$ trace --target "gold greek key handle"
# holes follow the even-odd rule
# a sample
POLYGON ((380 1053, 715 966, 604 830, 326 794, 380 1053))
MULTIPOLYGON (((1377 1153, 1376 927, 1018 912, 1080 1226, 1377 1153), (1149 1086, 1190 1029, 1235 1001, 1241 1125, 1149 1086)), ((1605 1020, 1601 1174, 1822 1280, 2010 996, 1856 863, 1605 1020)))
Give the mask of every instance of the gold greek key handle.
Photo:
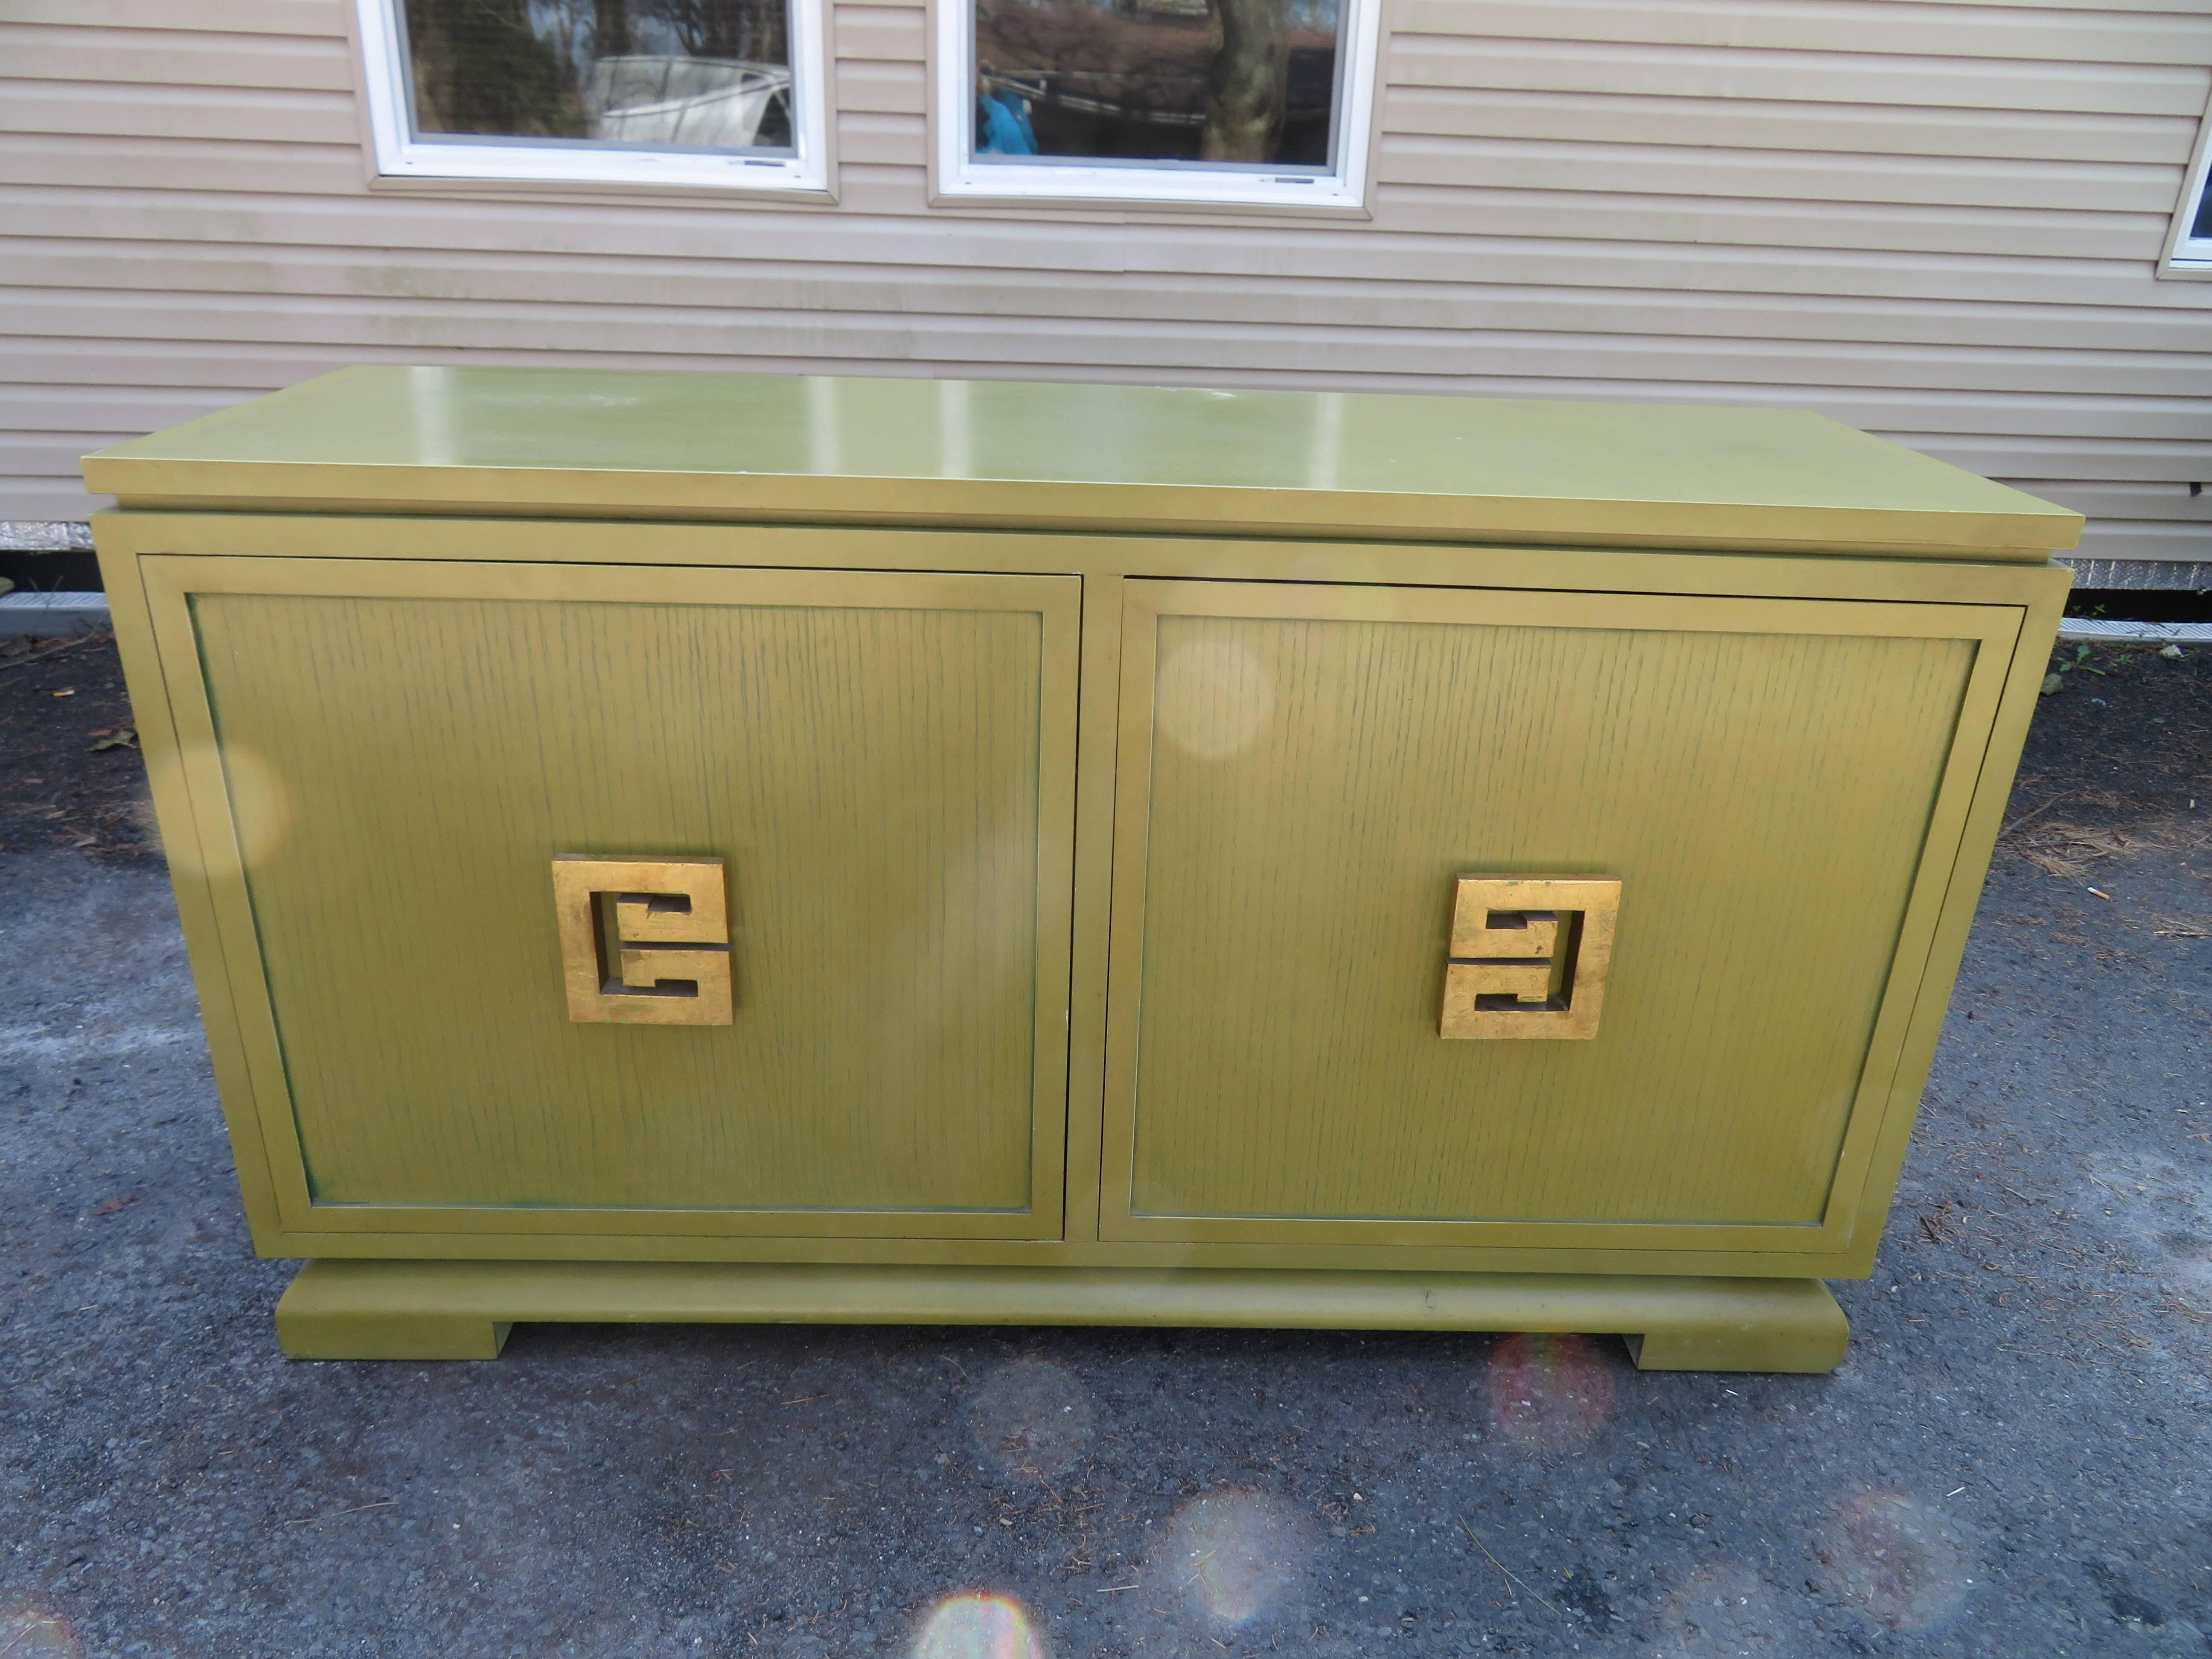
POLYGON ((1616 878, 1579 877, 1468 877, 1457 879, 1439 1032, 1446 1039, 1540 1038, 1586 1039, 1596 1036, 1611 959, 1621 884, 1616 878))
POLYGON ((726 1025, 733 1023, 733 995, 724 865, 720 858, 621 860, 562 854, 550 865, 570 1019, 581 1023, 726 1025))

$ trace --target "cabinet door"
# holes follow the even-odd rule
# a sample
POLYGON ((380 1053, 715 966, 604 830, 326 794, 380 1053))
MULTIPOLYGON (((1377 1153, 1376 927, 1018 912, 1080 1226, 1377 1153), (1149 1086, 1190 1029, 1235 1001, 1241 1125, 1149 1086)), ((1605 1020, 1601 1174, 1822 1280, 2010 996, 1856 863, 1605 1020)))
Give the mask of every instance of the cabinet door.
MULTIPOLYGON (((157 556, 143 562, 199 847, 173 833, 173 855, 206 868, 283 1224, 316 1232, 475 1234, 509 1255, 526 1234, 1048 1237, 1060 1233, 1078 578, 157 556), (577 1023, 566 1003, 550 863, 557 854, 724 861, 735 1010, 726 1025, 577 1023)), ((417 535, 465 542, 466 526, 425 526, 417 535)))
POLYGON ((1126 584, 1103 1231, 1122 1239, 1797 1250, 1833 1248, 1845 1237, 1954 858, 2021 612, 2013 607, 1147 580, 1126 584), (1621 885, 1601 1025, 1589 1040, 1445 1040, 1438 1027, 1456 880, 1465 875, 1612 877, 1621 885))

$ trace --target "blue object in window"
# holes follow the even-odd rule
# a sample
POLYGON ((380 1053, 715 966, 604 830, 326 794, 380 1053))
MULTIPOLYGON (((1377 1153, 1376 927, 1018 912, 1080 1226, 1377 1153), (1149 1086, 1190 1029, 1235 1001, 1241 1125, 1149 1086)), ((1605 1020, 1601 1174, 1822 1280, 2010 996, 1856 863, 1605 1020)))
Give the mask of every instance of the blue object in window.
POLYGON ((1030 155, 1037 154, 1037 146, 1024 100, 1004 90, 992 90, 983 93, 979 102, 979 154, 1030 155))

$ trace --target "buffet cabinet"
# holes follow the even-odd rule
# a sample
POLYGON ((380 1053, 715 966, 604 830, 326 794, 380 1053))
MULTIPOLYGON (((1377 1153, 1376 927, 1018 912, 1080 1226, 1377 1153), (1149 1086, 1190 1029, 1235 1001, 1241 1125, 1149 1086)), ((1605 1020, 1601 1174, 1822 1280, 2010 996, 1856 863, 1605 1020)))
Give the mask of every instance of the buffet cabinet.
POLYGON ((1847 1334, 1822 1279, 1869 1273, 2065 590, 2075 516, 1827 422, 1784 412, 760 377, 356 369, 88 459, 88 480, 122 501, 95 528, 257 1249, 308 1260, 276 1316, 287 1352, 326 1358, 491 1357, 520 1320, 665 1320, 1188 1323, 1620 1332, 1646 1367, 1827 1370, 1847 1334))

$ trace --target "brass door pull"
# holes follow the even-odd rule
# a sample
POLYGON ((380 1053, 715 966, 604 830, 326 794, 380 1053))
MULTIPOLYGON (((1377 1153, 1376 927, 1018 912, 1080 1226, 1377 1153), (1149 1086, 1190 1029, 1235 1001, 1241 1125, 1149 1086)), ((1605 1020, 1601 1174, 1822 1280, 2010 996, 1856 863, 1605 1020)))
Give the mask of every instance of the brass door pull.
POLYGON ((561 854, 550 865, 570 1019, 582 1023, 726 1025, 733 1023, 733 991, 723 860, 717 858, 620 860, 561 854))
POLYGON ((1610 963, 1621 884, 1616 878, 1579 877, 1542 878, 1462 876, 1457 881, 1439 1031, 1447 1039, 1520 1038, 1588 1039, 1596 1036, 1610 963))

